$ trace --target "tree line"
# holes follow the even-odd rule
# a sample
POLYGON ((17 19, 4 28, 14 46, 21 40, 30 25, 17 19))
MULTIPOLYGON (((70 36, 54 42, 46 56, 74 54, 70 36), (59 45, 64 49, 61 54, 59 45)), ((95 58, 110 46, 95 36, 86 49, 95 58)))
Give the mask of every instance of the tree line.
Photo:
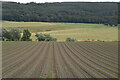
MULTIPOLYGON (((22 33, 19 29, 13 29, 15 28, 11 29, 8 29, 10 30, 3 28, 2 28, 1 32, 2 30, 2 34, 0 34, 0 40, 5 41, 32 41, 31 36, 32 35, 30 31, 28 29, 24 29, 22 33)), ((36 41, 57 41, 57 38, 52 37, 50 34, 48 34, 36 33, 34 36, 36 37, 36 41)), ((77 40, 73 38, 66 38, 66 41, 69 42, 76 42, 77 40)))
MULTIPOLYGON (((3 28, 2 29, 2 37, 1 35, 2 39, 1 37, 2 41, 32 41, 32 39, 30 38, 32 34, 28 29, 24 29, 22 33, 19 29, 8 29, 10 30, 3 28)), ((58 41, 56 40, 58 39, 54 38, 48 34, 44 34, 40 33, 41 34, 36 33, 35 35, 37 39, 35 40, 40 41, 58 41)))
POLYGON ((118 10, 118 6, 117 2, 94 2, 90 3, 86 2, 67 2, 45 3, 36 3, 32 2, 24 4, 23 3, 9 2, 2 2, 3 16, 3 20, 14 21, 22 21, 26 22, 30 21, 39 22, 58 22, 81 23, 96 23, 113 24, 117 24, 118 10))
POLYGON ((5 41, 32 41, 32 39, 30 39, 31 35, 30 31, 27 29, 23 30, 23 32, 22 32, 18 29, 13 29, 7 30, 9 29, 2 28, 2 40, 5 41))

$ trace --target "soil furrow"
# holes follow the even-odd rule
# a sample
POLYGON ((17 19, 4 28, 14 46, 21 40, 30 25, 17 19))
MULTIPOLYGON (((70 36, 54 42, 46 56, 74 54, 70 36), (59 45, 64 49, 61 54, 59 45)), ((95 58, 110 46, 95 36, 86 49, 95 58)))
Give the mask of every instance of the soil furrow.
MULTIPOLYGON (((86 56, 84 55, 84 57, 86 57, 85 59, 86 59, 85 61, 87 61, 90 67, 91 64, 90 64, 90 61, 96 65, 98 65, 98 67, 100 67, 99 69, 105 68, 106 69, 106 71, 112 71, 109 69, 108 68, 104 67, 94 62, 95 60, 93 60, 94 58, 88 59, 88 58, 90 55, 87 55, 86 56), (87 56, 89 56, 87 57, 87 56), (88 60, 88 61, 87 60, 88 60)), ((115 75, 117 72, 116 72, 116 69, 115 72, 113 71, 111 73, 113 73, 115 75), (113 72, 114 72, 114 73, 113 72)), ((83 50, 80 50, 78 51, 78 47, 76 47, 77 48, 78 53, 83 50)), ((83 54, 87 54, 87 52, 85 52, 83 53, 82 56, 83 54)), ((79 47, 79 50, 81 47, 79 47)), ((84 49, 83 51, 85 51, 84 49)), ((95 66, 96 68, 98 68, 95 66)), ((102 70, 103 71, 103 70, 102 70)), ((109 76, 109 75, 108 76, 109 76)))

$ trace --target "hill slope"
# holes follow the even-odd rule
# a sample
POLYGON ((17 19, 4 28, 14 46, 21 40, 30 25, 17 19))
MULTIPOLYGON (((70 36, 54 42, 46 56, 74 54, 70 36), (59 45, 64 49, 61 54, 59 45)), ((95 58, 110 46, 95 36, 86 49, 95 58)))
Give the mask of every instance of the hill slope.
POLYGON ((9 29, 16 28, 21 30, 22 32, 25 29, 29 29, 30 31, 31 33, 32 31, 32 35, 31 37, 34 42, 36 40, 35 33, 42 33, 49 34, 54 37, 58 39, 58 41, 65 41, 66 38, 71 37, 77 39, 79 41, 83 40, 84 41, 89 39, 92 40, 97 40, 112 41, 118 41, 118 28, 116 27, 109 27, 102 24, 94 24, 78 23, 56 23, 40 22, 15 22, 3 21, 3 27, 9 29))
POLYGON ((118 15, 117 3, 113 2, 100 3, 94 2, 95 3, 79 2, 71 2, 53 3, 32 3, 34 2, 24 4, 12 2, 3 2, 3 20, 16 21, 33 21, 40 22, 64 22, 81 23, 79 22, 86 23, 100 23, 117 22, 117 13, 118 15))

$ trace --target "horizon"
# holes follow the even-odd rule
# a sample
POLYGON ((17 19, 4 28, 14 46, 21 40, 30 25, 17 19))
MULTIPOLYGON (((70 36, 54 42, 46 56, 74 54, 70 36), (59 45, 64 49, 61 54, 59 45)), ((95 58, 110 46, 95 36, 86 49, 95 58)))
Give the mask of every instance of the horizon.
POLYGON ((82 1, 84 0, 75 0, 77 1, 69 0, 50 0, 52 1, 48 0, 40 0, 42 1, 34 0, 26 0, 28 1, 20 0, 2 0, 0 1, 11 2, 24 3, 28 3, 32 2, 39 3, 48 3, 61 2, 119 2, 119 0, 89 0, 91 1, 86 0, 82 1))

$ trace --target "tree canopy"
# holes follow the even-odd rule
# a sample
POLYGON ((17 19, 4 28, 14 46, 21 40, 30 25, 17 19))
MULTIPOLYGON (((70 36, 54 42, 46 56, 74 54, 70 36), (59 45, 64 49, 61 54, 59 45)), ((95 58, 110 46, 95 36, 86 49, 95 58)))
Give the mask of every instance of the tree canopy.
POLYGON ((28 21, 45 22, 62 22, 79 23, 108 23, 112 21, 112 22, 117 23, 118 11, 118 6, 117 2, 85 2, 67 2, 45 3, 34 3, 34 2, 23 4, 24 3, 8 2, 3 2, 3 20, 14 21, 28 21))

